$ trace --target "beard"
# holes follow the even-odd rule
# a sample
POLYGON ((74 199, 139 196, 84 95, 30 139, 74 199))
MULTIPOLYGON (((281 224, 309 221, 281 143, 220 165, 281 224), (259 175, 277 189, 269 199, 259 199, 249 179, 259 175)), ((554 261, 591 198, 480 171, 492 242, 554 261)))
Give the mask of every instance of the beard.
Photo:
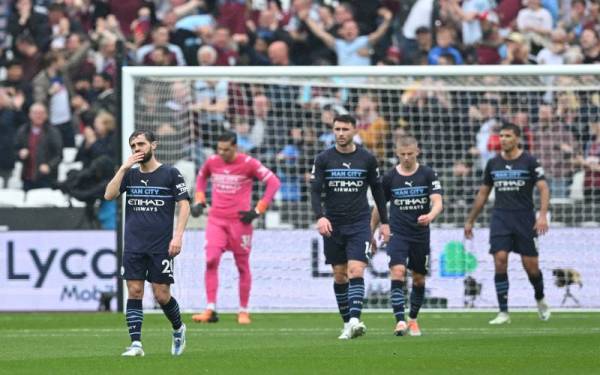
POLYGON ((146 153, 145 153, 143 158, 141 162, 139 163, 145 163, 149 161, 153 157, 153 153, 152 150, 151 150, 146 153))

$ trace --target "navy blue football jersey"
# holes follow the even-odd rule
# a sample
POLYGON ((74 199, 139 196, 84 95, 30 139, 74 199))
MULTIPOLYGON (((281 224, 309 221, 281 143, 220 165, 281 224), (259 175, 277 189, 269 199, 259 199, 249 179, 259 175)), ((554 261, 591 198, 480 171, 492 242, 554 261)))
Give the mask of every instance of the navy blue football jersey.
POLYGON ((149 173, 143 173, 137 168, 129 170, 123 178, 120 188, 121 193, 126 192, 126 205, 125 228, 124 251, 143 253, 159 253, 168 252, 168 247, 173 235, 174 216, 176 202, 189 198, 186 184, 182 175, 176 168, 166 165, 162 165, 154 171, 149 173))
POLYGON ((484 173, 484 184, 491 187, 495 190, 495 197, 494 208, 504 210, 534 210, 533 195, 533 188, 538 181, 545 179, 544 172, 537 159, 525 151, 520 155, 517 159, 511 160, 506 160, 500 155, 498 155, 488 161, 484 173))
POLYGON ((409 241, 416 242, 423 242, 429 240, 429 226, 423 226, 418 224, 417 220, 419 216, 430 213, 430 195, 434 194, 438 194, 442 195, 442 187, 436 173, 430 167, 423 165, 419 165, 418 169, 411 176, 404 176, 399 173, 396 167, 387 172, 383 178, 383 187, 386 198, 390 203, 390 229, 394 236, 400 236, 409 241))
POLYGON ((316 157, 311 176, 312 204, 313 211, 316 216, 324 215, 333 222, 340 224, 350 224, 369 217, 370 211, 366 193, 370 186, 378 207, 382 206, 385 211, 378 164, 376 158, 362 147, 357 146, 355 151, 350 153, 341 153, 334 147, 323 151, 316 157), (321 210, 321 192, 325 192, 324 207, 324 212, 321 210))

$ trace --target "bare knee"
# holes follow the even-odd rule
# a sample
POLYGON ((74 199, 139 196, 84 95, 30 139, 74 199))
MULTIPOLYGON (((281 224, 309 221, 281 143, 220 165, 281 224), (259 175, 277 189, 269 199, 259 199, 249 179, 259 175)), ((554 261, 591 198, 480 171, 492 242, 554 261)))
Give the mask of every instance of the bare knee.
POLYGON ((171 298, 170 289, 169 285, 161 284, 153 284, 152 283, 154 296, 157 301, 160 305, 164 305, 168 303, 171 298))
POLYGON ((134 280, 132 281, 127 281, 128 298, 131 299, 141 299, 143 298, 144 290, 144 281, 134 280))
POLYGON ((394 280, 405 281, 405 277, 406 271, 404 266, 402 265, 395 265, 390 268, 390 276, 392 280, 394 280))
POLYGON ((333 271, 334 282, 337 284, 343 284, 348 283, 348 277, 347 266, 345 265, 335 265, 332 267, 333 271))
POLYGON ((494 259, 495 273, 507 273, 508 257, 508 253, 504 251, 501 251, 494 254, 494 259))
POLYGON ((418 273, 413 272, 412 276, 412 280, 413 286, 420 287, 424 287, 425 285, 425 275, 418 273))
POLYGON ((364 277, 364 269, 366 268, 366 264, 362 262, 358 261, 350 261, 348 264, 348 277, 351 279, 364 277))

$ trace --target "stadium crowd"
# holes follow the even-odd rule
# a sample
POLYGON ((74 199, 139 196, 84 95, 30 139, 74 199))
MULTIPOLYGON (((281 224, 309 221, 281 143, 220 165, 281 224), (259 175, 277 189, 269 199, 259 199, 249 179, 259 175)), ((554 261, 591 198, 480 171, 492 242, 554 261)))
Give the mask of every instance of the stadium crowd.
MULTIPOLYGON (((114 88, 121 44, 126 65, 175 66, 316 65, 570 64, 600 63, 600 0, 351 0, 347 1, 277 0, 13 0, 0 3, 0 150, 0 188, 60 188, 78 199, 92 204, 102 196, 93 187, 111 177, 111 167, 116 166, 116 107, 114 88), (68 179, 58 174, 64 148, 77 149, 75 159, 85 173, 71 173, 68 179), (19 161, 20 179, 9 184, 19 161)), ((600 96, 598 92, 514 95, 491 93, 473 95, 444 91, 406 90, 392 99, 381 90, 352 90, 344 95, 337 90, 267 85, 237 85, 223 80, 195 82, 192 88, 175 81, 167 98, 144 90, 137 99, 144 117, 160 112, 161 119, 171 119, 190 109, 195 112, 200 151, 211 147, 220 130, 227 128, 237 132, 240 150, 255 154, 282 177, 281 212, 306 211, 306 217, 286 218, 299 227, 312 223, 307 207, 307 177, 316 152, 334 143, 329 129, 334 115, 348 112, 359 118, 359 142, 371 149, 385 167, 394 164, 393 138, 408 133, 437 147, 425 147, 424 161, 443 172, 450 202, 464 202, 479 185, 482 166, 499 150, 498 129, 503 121, 515 123, 523 129, 526 148, 537 156, 546 170, 554 198, 567 198, 574 174, 582 170, 585 200, 600 205, 600 96), (296 106, 301 116, 289 115, 289 102, 296 106)), ((168 121, 155 125, 159 139, 177 136, 168 121)), ((181 149, 158 157, 171 164, 184 156, 181 149)))

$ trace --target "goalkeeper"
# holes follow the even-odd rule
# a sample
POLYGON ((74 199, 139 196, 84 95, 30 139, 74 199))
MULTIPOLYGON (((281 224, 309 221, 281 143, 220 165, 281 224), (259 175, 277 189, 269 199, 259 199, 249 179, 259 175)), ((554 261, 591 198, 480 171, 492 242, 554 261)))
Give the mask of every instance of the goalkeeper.
POLYGON ((206 188, 209 177, 211 182, 212 204, 208 214, 206 229, 205 254, 206 261, 205 284, 207 299, 207 306, 204 312, 192 316, 193 321, 203 323, 213 323, 218 321, 216 306, 218 283, 218 268, 223 251, 232 250, 239 275, 239 290, 240 308, 238 316, 238 324, 251 324, 248 308, 249 297, 251 286, 251 276, 249 260, 253 227, 251 222, 264 213, 280 186, 280 181, 274 173, 252 157, 237 151, 237 138, 235 133, 227 132, 218 137, 217 144, 217 154, 210 157, 201 168, 197 177, 195 198, 191 213, 195 217, 200 216, 206 206, 206 188), (264 194, 252 210, 250 203, 254 177, 267 185, 264 194))

